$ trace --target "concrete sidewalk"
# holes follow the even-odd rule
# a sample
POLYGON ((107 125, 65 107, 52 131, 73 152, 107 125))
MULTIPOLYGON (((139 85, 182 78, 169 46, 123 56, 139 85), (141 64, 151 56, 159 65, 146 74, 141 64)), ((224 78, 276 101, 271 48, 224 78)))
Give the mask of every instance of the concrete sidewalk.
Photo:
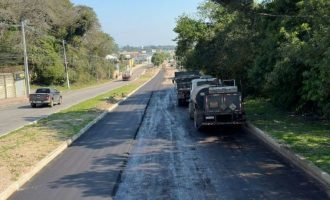
POLYGON ((23 97, 12 98, 6 99, 0 99, 0 107, 6 107, 11 105, 15 105, 19 104, 26 103, 28 104, 29 102, 27 97, 23 96, 23 97))

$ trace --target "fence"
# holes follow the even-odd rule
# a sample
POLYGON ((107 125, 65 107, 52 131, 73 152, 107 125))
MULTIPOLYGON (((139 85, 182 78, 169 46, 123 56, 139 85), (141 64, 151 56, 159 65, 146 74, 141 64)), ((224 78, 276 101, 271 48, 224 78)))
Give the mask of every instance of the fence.
POLYGON ((25 95, 26 95, 25 86, 25 82, 23 78, 22 79, 19 72, 19 74, 7 73, 4 73, 0 74, 0 100, 3 99, 13 98, 17 97, 21 97, 25 95))

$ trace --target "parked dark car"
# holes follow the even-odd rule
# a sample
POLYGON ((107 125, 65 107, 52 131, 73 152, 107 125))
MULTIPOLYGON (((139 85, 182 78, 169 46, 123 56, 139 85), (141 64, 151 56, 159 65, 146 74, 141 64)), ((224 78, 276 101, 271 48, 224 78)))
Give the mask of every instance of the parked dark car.
POLYGON ((35 108, 38 105, 42 105, 46 104, 52 107, 56 104, 61 104, 62 102, 62 97, 61 93, 57 90, 52 88, 38 88, 35 93, 36 94, 31 94, 29 95, 29 99, 31 106, 31 107, 35 108))

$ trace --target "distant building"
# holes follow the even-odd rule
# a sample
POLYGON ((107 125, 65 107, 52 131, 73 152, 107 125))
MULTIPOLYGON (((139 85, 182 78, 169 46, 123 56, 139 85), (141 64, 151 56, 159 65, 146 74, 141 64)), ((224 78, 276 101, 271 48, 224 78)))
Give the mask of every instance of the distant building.
POLYGON ((104 58, 107 60, 114 61, 118 62, 118 57, 114 55, 108 55, 104 58))

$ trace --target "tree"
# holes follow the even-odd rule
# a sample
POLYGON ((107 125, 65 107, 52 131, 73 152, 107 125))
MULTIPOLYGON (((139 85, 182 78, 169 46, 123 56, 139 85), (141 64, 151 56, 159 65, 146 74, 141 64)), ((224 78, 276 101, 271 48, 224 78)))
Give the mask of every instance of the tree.
MULTIPOLYGON (((32 83, 45 84, 60 84, 64 83, 64 75, 63 52, 62 41, 65 40, 66 44, 70 79, 74 82, 86 82, 95 80, 101 78, 108 78, 109 70, 109 66, 105 61, 105 56, 114 53, 118 48, 111 36, 101 31, 100 25, 96 15, 92 8, 85 6, 74 6, 70 0, 31 0, 27 1, 23 0, 2 0, 0 3, 0 20, 10 25, 20 24, 21 20, 27 20, 26 33, 28 44, 29 61, 32 83), (107 73, 107 77, 102 75, 107 73)), ((1 60, 0 66, 17 65, 22 65, 21 46, 21 33, 19 27, 11 27, 6 29, 0 28, 0 55, 4 55, 6 60, 1 60), (10 60, 11 57, 19 58, 10 60)))
POLYGON ((176 54, 186 69, 197 69, 220 78, 234 78, 242 81, 249 95, 255 95, 264 96, 271 99, 273 103, 284 108, 300 112, 312 112, 330 116, 330 88, 329 57, 330 53, 329 32, 330 23, 329 19, 330 13, 330 2, 326 0, 313 0, 309 1, 299 0, 286 1, 288 0, 265 1, 261 4, 252 4, 246 1, 237 1, 233 3, 228 1, 213 0, 219 4, 207 2, 198 8, 200 13, 195 17, 181 16, 174 31, 178 34, 176 54))
POLYGON ((151 61, 155 66, 160 66, 164 61, 170 57, 171 56, 167 53, 163 52, 161 52, 153 54, 151 61))

